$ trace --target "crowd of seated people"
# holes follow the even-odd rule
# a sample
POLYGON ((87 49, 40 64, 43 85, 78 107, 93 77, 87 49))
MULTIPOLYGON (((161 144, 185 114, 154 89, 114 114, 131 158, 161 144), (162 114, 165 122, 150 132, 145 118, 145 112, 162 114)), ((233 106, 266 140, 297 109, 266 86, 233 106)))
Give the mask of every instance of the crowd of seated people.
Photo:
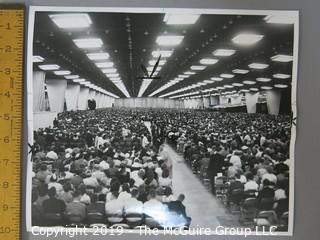
POLYGON ((53 124, 55 126, 34 131, 32 195, 32 224, 39 226, 66 226, 103 224, 108 227, 118 225, 128 228, 132 228, 142 225, 159 228, 168 227, 189 227, 191 219, 187 216, 185 206, 183 205, 184 195, 172 192, 172 178, 169 160, 163 152, 160 131, 158 130, 151 135, 144 122, 148 117, 146 112, 123 110, 96 110, 94 111, 86 111, 64 112, 58 115, 53 124))
MULTIPOLYGON (((236 205, 240 210, 242 220, 253 220, 265 215, 271 223, 270 214, 273 214, 274 223, 288 216, 289 190, 289 156, 291 128, 290 116, 277 116, 262 114, 228 113, 184 110, 150 110, 116 110, 105 110, 64 112, 55 120, 53 128, 41 129, 35 132, 34 171, 33 202, 34 224, 48 223, 42 219, 54 218, 44 209, 44 202, 53 201, 58 207, 58 219, 63 218, 64 223, 75 223, 79 222, 89 224, 101 221, 108 224, 125 223, 131 227, 140 224, 146 224, 150 226, 158 226, 159 222, 163 224, 172 214, 176 225, 183 224, 187 226, 191 223, 183 205, 184 195, 175 196, 172 191, 172 165, 161 145, 165 139, 181 153, 194 172, 210 185, 210 190, 219 197, 224 194, 224 203, 233 210, 236 205), (151 121, 150 133, 143 121, 151 121), (130 204, 134 205, 137 212, 131 212, 130 204), (164 211, 168 214, 156 214, 164 211)), ((52 225, 58 224, 48 221, 52 225)))
POLYGON ((276 116, 261 114, 199 112, 175 113, 175 121, 170 120, 172 126, 168 133, 169 140, 183 156, 194 172, 199 175, 202 180, 208 180, 213 194, 218 193, 219 197, 223 191, 223 202, 230 206, 233 213, 239 213, 235 209, 240 211, 240 220, 244 222, 256 220, 260 218, 267 218, 269 222, 261 221, 265 224, 283 224, 283 220, 287 225, 289 202, 289 169, 290 165, 289 156, 291 129, 290 116, 276 116))

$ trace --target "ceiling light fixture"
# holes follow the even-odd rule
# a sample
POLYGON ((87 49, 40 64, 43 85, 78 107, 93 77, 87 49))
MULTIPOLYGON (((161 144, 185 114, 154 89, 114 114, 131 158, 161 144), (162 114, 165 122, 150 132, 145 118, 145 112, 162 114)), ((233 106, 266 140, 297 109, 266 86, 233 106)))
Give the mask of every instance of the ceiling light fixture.
POLYGON ((280 14, 276 15, 269 15, 264 18, 264 19, 267 23, 280 24, 294 24, 294 17, 292 15, 286 14, 280 14))
POLYGON ((112 62, 100 62, 96 63, 96 66, 100 68, 110 68, 114 66, 114 63, 112 62))
POLYGON ((250 71, 249 70, 241 69, 236 69, 232 70, 233 73, 240 74, 246 74, 250 71))
POLYGON ((258 63, 252 63, 248 65, 249 67, 250 68, 255 69, 259 69, 259 70, 267 68, 269 65, 268 64, 258 63))
POLYGON ((219 56, 223 57, 226 56, 230 56, 234 54, 235 54, 236 50, 230 49, 218 49, 214 51, 213 54, 215 56, 219 56))
POLYGON ((275 84, 274 87, 279 88, 286 88, 289 86, 285 84, 275 84))
POLYGON ((286 74, 282 74, 278 73, 280 74, 274 74, 273 76, 274 78, 283 79, 287 79, 291 77, 291 75, 286 74))
POLYGON ((104 53, 100 52, 102 53, 90 53, 86 54, 90 60, 105 60, 109 59, 110 55, 108 53, 102 52, 104 53))
POLYGON ((171 25, 184 25, 195 24, 198 19, 199 19, 200 15, 196 14, 178 14, 166 13, 163 20, 166 24, 171 25))
POLYGON ((60 28, 67 29, 73 29, 86 28, 91 26, 92 22, 88 14, 78 13, 70 13, 66 14, 64 13, 62 14, 55 14, 49 15, 49 16, 54 23, 60 28))
POLYGON ((293 61, 293 56, 289 55, 280 54, 276 55, 272 57, 271 58, 272 61, 281 62, 289 62, 293 61))
POLYGON ((174 46, 179 45, 182 41, 184 37, 184 36, 177 35, 173 35, 169 36, 165 35, 163 36, 158 36, 156 40, 157 44, 161 46, 174 46))
POLYGON ((201 65, 197 66, 199 65, 195 65, 190 67, 191 70, 195 70, 200 71, 205 69, 207 67, 205 66, 199 66, 201 65))
POLYGON ((117 69, 115 68, 104 68, 106 69, 102 69, 100 70, 104 73, 116 73, 117 71, 117 69))
POLYGON ((204 58, 200 60, 200 63, 206 65, 211 65, 216 64, 219 60, 218 59, 210 58, 204 58))
POLYGON ((32 61, 35 63, 42 62, 44 61, 44 58, 38 55, 36 55, 32 57, 32 61))
POLYGON ((171 56, 173 52, 173 50, 155 50, 157 51, 153 51, 152 54, 153 57, 157 58, 161 55, 162 58, 167 58, 171 56))
POLYGON ((54 74, 59 76, 62 75, 67 75, 71 74, 71 72, 67 70, 60 70, 58 71, 54 71, 54 74))
POLYGON ((55 64, 47 64, 43 65, 38 65, 38 67, 42 70, 47 71, 60 69, 60 66, 55 64))
POLYGON ((264 37, 263 35, 255 34, 245 33, 241 33, 243 34, 239 34, 232 39, 233 42, 240 45, 247 46, 252 45, 260 41, 264 37))
POLYGON ((249 85, 253 85, 257 83, 254 81, 246 80, 242 82, 244 83, 243 84, 249 85))
POLYGON ((79 75, 66 75, 65 78, 68 79, 75 79, 79 78, 79 75))
POLYGON ((221 74, 220 77, 224 78, 228 78, 229 79, 234 77, 236 75, 230 74, 221 74))
POLYGON ((220 77, 211 77, 211 80, 218 81, 222 81, 224 79, 220 77))
POLYGON ((102 47, 103 43, 101 39, 99 38, 84 38, 82 39, 74 39, 73 41, 76 45, 77 47, 81 48, 90 49, 102 47))

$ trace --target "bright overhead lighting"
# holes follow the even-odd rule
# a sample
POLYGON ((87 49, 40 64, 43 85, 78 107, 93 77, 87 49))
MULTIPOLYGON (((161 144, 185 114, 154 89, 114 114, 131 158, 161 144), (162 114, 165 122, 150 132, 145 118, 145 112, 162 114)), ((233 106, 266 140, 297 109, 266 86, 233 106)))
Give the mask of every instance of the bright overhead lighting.
POLYGON ((110 77, 108 78, 112 81, 120 81, 122 79, 119 77, 110 77))
POLYGON ((240 34, 236 36, 232 39, 233 42, 237 44, 246 46, 254 44, 261 40, 264 36, 263 35, 255 34, 240 34))
POLYGON ((272 61, 281 62, 289 62, 293 61, 293 56, 289 55, 277 54, 279 55, 276 55, 272 57, 271 58, 272 61))
MULTIPOLYGON (((154 66, 156 64, 157 60, 150 60, 149 63, 149 65, 154 66)), ((166 62, 166 60, 160 60, 158 66, 163 66, 166 62)))
POLYGON ((44 61, 44 58, 38 55, 36 55, 32 57, 32 61, 35 63, 42 62, 44 61))
POLYGON ((205 66, 199 66, 193 65, 195 66, 191 66, 190 69, 193 70, 198 70, 196 71, 200 70, 203 70, 207 67, 205 66))
POLYGON ((152 54, 152 56, 158 58, 161 54, 161 57, 166 58, 171 56, 173 52, 172 50, 156 50, 158 51, 153 51, 152 54))
POLYGON ((73 82, 78 83, 87 81, 84 79, 73 79, 73 82))
POLYGON ((184 78, 182 79, 187 78, 190 76, 188 75, 178 75, 179 78, 184 78))
POLYGON ((96 63, 96 66, 100 68, 109 68, 114 66, 114 63, 112 62, 100 62, 96 63))
POLYGON ((222 90, 226 88, 223 87, 217 87, 217 90, 222 90))
POLYGON ((79 78, 79 75, 68 75, 64 77, 67 79, 75 79, 79 78))
POLYGON ((60 68, 60 66, 55 64, 47 64, 43 65, 38 65, 38 67, 42 70, 48 71, 52 70, 56 70, 60 68))
POLYGON ((254 81, 246 80, 242 82, 247 85, 253 85, 257 83, 254 81))
POLYGON ((253 69, 264 69, 268 67, 269 65, 268 64, 256 63, 251 63, 253 64, 249 64, 248 66, 253 69))
POLYGON ((109 78, 114 77, 119 77, 119 74, 117 73, 108 73, 105 75, 109 78))
POLYGON ((247 89, 241 89, 240 92, 249 92, 249 90, 247 89))
POLYGON ((269 15, 264 18, 264 19, 267 23, 282 24, 294 24, 294 18, 291 14, 291 16, 286 14, 280 14, 278 15, 269 15))
POLYGON ((86 54, 90 60, 106 60, 110 58, 108 57, 110 57, 108 53, 102 52, 104 53, 90 53, 86 54))
POLYGON ((71 72, 67 70, 62 70, 58 71, 54 71, 54 74, 57 75, 67 75, 71 74, 71 72))
POLYGON ((234 88, 234 86, 230 85, 224 85, 225 88, 234 88))
POLYGON ((260 77, 262 78, 257 78, 255 79, 259 82, 269 82, 272 80, 270 78, 266 78, 260 77))
POLYGON ((203 58, 205 59, 201 59, 200 62, 202 64, 207 65, 211 65, 216 63, 220 60, 212 58, 211 58, 203 58))
POLYGON ((156 41, 158 45, 165 46, 172 46, 179 45, 182 41, 184 37, 185 36, 175 35, 177 36, 170 35, 172 36, 161 36, 157 37, 156 41))
POLYGON ((212 77, 211 80, 218 81, 222 81, 224 79, 220 77, 212 77))
POLYGON ((241 83, 234 83, 231 85, 238 87, 240 87, 244 85, 241 83))
POLYGON ((116 73, 117 71, 117 69, 115 68, 104 68, 106 69, 102 69, 100 70, 104 73, 116 73))
POLYGON ((285 74, 274 74, 273 76, 274 78, 283 79, 287 79, 291 77, 291 75, 285 74))
POLYGON ((221 74, 220 77, 225 78, 232 78, 236 75, 230 74, 221 74))
POLYGON ((91 82, 89 81, 82 81, 80 82, 79 83, 79 84, 84 85, 89 84, 91 82))
POLYGON ((163 20, 166 24, 171 25, 184 25, 193 24, 199 19, 200 15, 194 14, 175 14, 167 13, 166 15, 165 13, 164 20, 163 20))
POLYGON ((75 39, 73 40, 76 45, 78 46, 76 47, 83 48, 91 49, 94 48, 98 48, 102 46, 103 44, 102 40, 98 38, 86 38, 82 39, 75 39))
POLYGON ((279 88, 286 88, 289 86, 285 84, 275 84, 274 87, 279 88))
POLYGON ((250 88, 251 91, 258 91, 260 89, 256 88, 250 88))
POLYGON ((221 57, 226 56, 230 56, 234 54, 235 54, 236 50, 230 49, 218 49, 214 51, 213 54, 215 56, 223 56, 221 57))
POLYGON ((193 75, 197 73, 190 71, 186 71, 188 72, 184 72, 184 74, 189 75, 193 75))
POLYGON ((205 80, 202 82, 210 84, 208 83, 214 83, 216 81, 212 80, 205 80))
POLYGON ((250 71, 249 70, 241 69, 236 69, 232 70, 233 73, 240 74, 246 74, 250 71))
POLYGON ((92 23, 92 22, 88 14, 73 13, 67 14, 55 14, 49 15, 49 16, 54 23, 60 28, 71 28, 69 29, 76 28, 85 28, 89 27, 92 23))
POLYGON ((266 90, 271 90, 273 88, 269 86, 261 86, 261 89, 266 90))

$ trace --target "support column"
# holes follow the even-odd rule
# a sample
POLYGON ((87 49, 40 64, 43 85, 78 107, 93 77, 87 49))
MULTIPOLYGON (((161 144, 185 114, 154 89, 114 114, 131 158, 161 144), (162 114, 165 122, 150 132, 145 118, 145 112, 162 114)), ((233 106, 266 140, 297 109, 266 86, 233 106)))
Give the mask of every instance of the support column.
POLYGON ((91 89, 89 91, 89 97, 88 98, 90 99, 94 99, 96 94, 96 91, 91 89))
POLYGON ((281 94, 281 90, 268 90, 267 92, 266 90, 266 94, 267 104, 268 112, 269 114, 278 115, 279 113, 280 106, 281 94))
POLYGON ((211 106, 219 105, 219 96, 210 96, 211 102, 211 106))
POLYGON ((258 100, 259 92, 248 92, 245 94, 246 102, 247 112, 250 113, 256 113, 256 105, 258 100))
POLYGON ((102 94, 99 92, 100 93, 96 93, 95 98, 96 102, 96 106, 97 110, 99 108, 101 108, 101 98, 102 94))
POLYGON ((80 85, 74 84, 68 84, 67 87, 65 96, 66 100, 67 109, 68 111, 73 110, 77 110, 78 108, 78 101, 80 90, 80 85))
POLYGON ((210 97, 204 97, 203 100, 203 104, 204 108, 209 108, 210 102, 210 97))
POLYGON ((78 110, 86 110, 88 106, 87 107, 88 101, 87 103, 89 94, 89 88, 83 87, 81 87, 80 90, 78 100, 78 110))
POLYGON ((32 92, 33 98, 33 112, 38 112, 45 111, 45 72, 43 71, 34 71, 33 74, 33 94, 32 92))
POLYGON ((67 86, 67 80, 61 79, 47 79, 46 82, 49 100, 50 110, 52 112, 63 112, 64 110, 65 94, 67 86))

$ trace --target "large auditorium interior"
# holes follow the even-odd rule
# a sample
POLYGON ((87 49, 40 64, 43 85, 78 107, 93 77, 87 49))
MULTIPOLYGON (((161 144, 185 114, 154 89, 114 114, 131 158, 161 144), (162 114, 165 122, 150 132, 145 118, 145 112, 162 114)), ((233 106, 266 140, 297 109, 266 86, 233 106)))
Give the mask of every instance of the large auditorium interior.
POLYGON ((28 81, 32 103, 29 107, 31 127, 32 158, 30 162, 29 201, 31 226, 50 226, 73 227, 77 226, 134 229, 145 227, 152 229, 180 228, 189 231, 198 227, 206 227, 213 230, 220 226, 259 229, 285 233, 292 230, 293 193, 293 162, 295 102, 297 47, 297 16, 293 12, 275 11, 242 12, 199 10, 126 10, 120 11, 100 10, 52 10, 48 9, 34 12, 34 23, 30 26, 32 33, 30 64, 31 70, 28 81))

